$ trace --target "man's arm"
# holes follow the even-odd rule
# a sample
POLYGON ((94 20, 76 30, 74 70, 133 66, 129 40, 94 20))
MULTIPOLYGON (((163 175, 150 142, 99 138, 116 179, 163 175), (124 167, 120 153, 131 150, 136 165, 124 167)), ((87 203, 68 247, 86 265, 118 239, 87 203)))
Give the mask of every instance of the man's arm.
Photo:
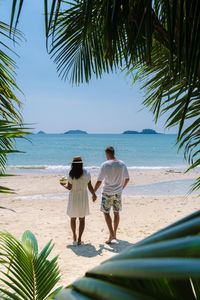
POLYGON ((93 187, 91 183, 91 181, 89 181, 88 186, 88 188, 92 195, 93 202, 96 201, 97 197, 94 191, 93 187))
POLYGON ((104 164, 102 164, 100 169, 99 174, 97 178, 97 181, 95 185, 94 189, 95 193, 99 188, 100 187, 105 176, 104 171, 105 171, 104 164))
POLYGON ((127 185, 130 179, 130 178, 127 167, 125 165, 124 168, 124 179, 125 177, 124 182, 122 189, 123 190, 127 185))
POLYGON ((102 181, 97 181, 94 188, 94 192, 96 192, 99 188, 101 185, 102 181))
POLYGON ((122 189, 124 189, 128 183, 130 179, 129 178, 125 178, 124 183, 122 189))

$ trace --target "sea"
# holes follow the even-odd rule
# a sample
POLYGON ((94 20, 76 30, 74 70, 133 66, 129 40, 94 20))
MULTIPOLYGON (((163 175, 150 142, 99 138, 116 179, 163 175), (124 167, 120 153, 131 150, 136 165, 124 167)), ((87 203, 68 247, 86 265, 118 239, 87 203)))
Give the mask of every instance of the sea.
POLYGON ((85 167, 93 171, 98 171, 101 164, 105 159, 104 149, 108 146, 113 146, 116 152, 116 156, 120 159, 124 161, 130 170, 172 169, 187 169, 187 163, 184 159, 183 151, 178 152, 178 147, 176 144, 176 135, 168 134, 143 134, 136 135, 132 134, 33 134, 24 139, 17 139, 17 149, 22 153, 11 154, 8 158, 8 168, 17 171, 26 172, 24 171, 33 172, 62 173, 70 168, 70 163, 74 156, 81 156, 84 162, 85 167))
MULTIPOLYGON (((97 173, 102 163, 106 159, 104 150, 108 146, 114 146, 116 153, 116 157, 124 161, 130 171, 135 171, 166 170, 172 172, 186 171, 188 165, 185 159, 183 150, 178 151, 178 145, 176 145, 176 135, 170 134, 82 134, 33 134, 24 139, 17 139, 17 150, 22 152, 9 155, 7 173, 43 173, 66 174, 70 168, 70 163, 74 156, 81 156, 84 162, 84 167, 92 173, 97 173)), ((171 190, 175 195, 187 193, 193 180, 181 180, 180 182, 176 181, 135 187, 127 187, 127 192, 135 195, 162 194, 168 194, 171 190)))

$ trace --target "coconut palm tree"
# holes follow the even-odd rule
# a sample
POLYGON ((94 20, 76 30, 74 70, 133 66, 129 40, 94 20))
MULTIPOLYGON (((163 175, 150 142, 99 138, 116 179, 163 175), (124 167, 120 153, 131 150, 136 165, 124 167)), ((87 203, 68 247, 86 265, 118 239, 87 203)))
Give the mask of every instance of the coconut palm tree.
MULTIPOLYGON (((110 73, 115 69, 121 67, 129 72, 137 72, 134 80, 142 77, 145 81, 144 85, 148 93, 143 103, 154 113, 156 121, 164 112, 170 114, 166 121, 166 127, 179 126, 177 141, 180 148, 185 146, 185 156, 190 164, 189 170, 200 165, 199 153, 200 129, 200 119, 199 115, 200 107, 200 14, 200 2, 195 0, 188 1, 184 0, 157 0, 153 1, 145 0, 73 0, 69 1, 59 0, 44 0, 46 33, 48 51, 56 64, 59 75, 64 79, 68 78, 75 83, 88 82, 92 76, 101 77, 104 72, 110 73)), ((11 23, 17 25, 24 0, 13 0, 13 7, 11 17, 11 23)), ((200 188, 200 176, 195 183, 194 188, 200 188)))
MULTIPOLYGON (((10 29, 10 26, 0 21, 0 43, 1 47, 0 54, 0 177, 5 176, 5 171, 7 159, 7 154, 18 152, 15 147, 15 142, 16 138, 21 138, 28 133, 22 124, 22 118, 19 110, 21 105, 21 101, 15 96, 14 91, 21 92, 16 83, 15 77, 15 73, 16 65, 14 61, 9 55, 16 55, 11 48, 8 47, 7 42, 11 40, 10 33, 15 34, 16 40, 17 43, 21 38, 21 33, 17 30, 10 29)), ((7 193, 12 191, 6 187, 0 186, 0 193, 7 193)))

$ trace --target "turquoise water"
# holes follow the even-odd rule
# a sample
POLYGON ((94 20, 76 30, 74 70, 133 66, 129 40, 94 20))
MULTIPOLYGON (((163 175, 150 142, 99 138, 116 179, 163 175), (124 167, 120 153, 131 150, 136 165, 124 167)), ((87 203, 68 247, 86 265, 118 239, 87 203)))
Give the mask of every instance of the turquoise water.
POLYGON ((186 168, 187 164, 184 159, 182 151, 177 154, 177 146, 175 146, 176 139, 176 135, 133 135, 111 134, 99 134, 77 135, 51 134, 46 134, 42 135, 33 135, 29 136, 29 141, 22 139, 17 141, 17 149, 25 152, 10 155, 8 161, 9 168, 18 171, 35 170, 41 172, 54 172, 58 173, 66 171, 69 167, 68 163, 72 160, 73 156, 81 155, 84 161, 85 166, 90 169, 96 171, 105 159, 104 149, 110 145, 114 146, 116 150, 116 156, 125 162, 130 170, 151 169, 157 169, 168 168, 173 169, 186 168))

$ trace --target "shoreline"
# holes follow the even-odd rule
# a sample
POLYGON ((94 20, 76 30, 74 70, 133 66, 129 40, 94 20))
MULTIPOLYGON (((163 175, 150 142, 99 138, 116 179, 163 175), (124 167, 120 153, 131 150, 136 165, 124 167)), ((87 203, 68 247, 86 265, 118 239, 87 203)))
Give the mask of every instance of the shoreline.
MULTIPOLYGON (((151 184, 134 186, 132 185, 128 185, 122 195, 123 196, 129 196, 133 197, 142 196, 147 197, 160 196, 158 197, 167 196, 180 196, 187 197, 188 194, 191 187, 194 182, 194 180, 190 179, 182 179, 180 180, 173 180, 155 183, 151 184)), ((12 199, 17 200, 22 200, 41 199, 45 200, 56 199, 64 199, 68 198, 69 191, 66 190, 64 193, 54 193, 52 194, 48 193, 44 193, 31 195, 13 196, 12 199)), ((97 196, 101 197, 101 189, 97 191, 97 196)), ((195 191, 190 194, 193 195, 198 195, 199 191, 195 191)))
MULTIPOLYGON (((147 171, 129 172, 130 176, 130 180, 126 188, 123 192, 124 195, 133 196, 152 196, 181 195, 185 196, 189 190, 190 186, 199 175, 195 170, 188 173, 181 171, 175 172, 177 171, 155 170, 147 171)), ((3 177, 0 184, 14 190, 15 194, 0 194, 0 198, 20 199, 22 197, 26 197, 30 198, 33 196, 38 199, 43 198, 68 198, 68 191, 60 185, 59 180, 64 174, 52 174, 30 173, 20 173, 13 176, 3 177)), ((94 186, 97 179, 97 173, 91 173, 91 181, 94 186)), ((97 194, 101 195, 101 190, 100 188, 97 194)))
MULTIPOLYGON (((71 167, 72 166, 60 165, 20 165, 12 166, 13 165, 7 167, 6 173, 23 174, 53 174, 57 174, 59 175, 68 173, 71 167)), ((165 166, 159 165, 157 166, 127 166, 129 172, 148 172, 155 171, 178 172, 184 172, 188 169, 188 165, 179 165, 165 166)), ((84 166, 84 168, 88 170, 91 174, 95 174, 99 172, 100 166, 84 166)), ((196 172, 200 172, 200 167, 199 169, 198 167, 196 172)))

